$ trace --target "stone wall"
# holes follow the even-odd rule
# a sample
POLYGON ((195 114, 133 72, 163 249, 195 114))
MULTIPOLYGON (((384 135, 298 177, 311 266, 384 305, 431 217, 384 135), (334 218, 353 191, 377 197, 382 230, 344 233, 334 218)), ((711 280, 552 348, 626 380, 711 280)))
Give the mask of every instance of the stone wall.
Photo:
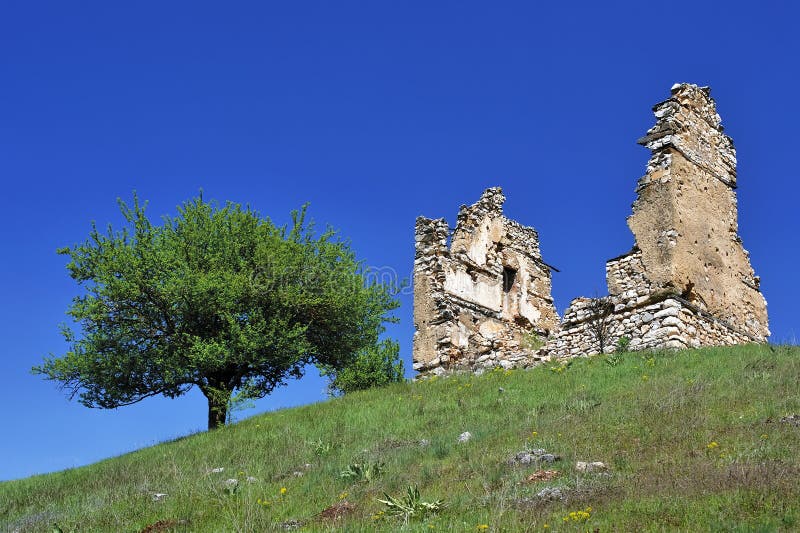
POLYGON ((632 300, 622 304, 617 298, 609 297, 601 299, 613 305, 613 311, 606 316, 598 314, 591 298, 576 298, 565 313, 560 332, 547 344, 546 352, 550 357, 565 358, 600 353, 600 344, 597 332, 602 329, 605 333, 604 344, 606 353, 613 351, 620 338, 624 336, 630 341, 629 350, 639 350, 657 348, 694 348, 703 346, 743 344, 763 341, 738 329, 733 325, 706 312, 679 296, 657 296, 636 302, 632 300), (598 321, 603 321, 603 328, 598 328, 598 321))
POLYGON ((601 335, 608 352, 622 335, 628 337, 631 349, 662 347, 689 347, 764 342, 769 335, 766 304, 738 232, 736 188, 736 154, 731 139, 725 134, 708 88, 687 84, 676 84, 669 99, 655 106, 656 123, 639 142, 652 151, 645 175, 638 181, 637 196, 628 224, 635 237, 635 244, 631 252, 609 261, 606 266, 609 295, 601 300, 608 307, 602 307, 594 299, 580 298, 573 301, 565 314, 560 332, 547 344, 547 352, 552 356, 565 357, 599 352, 601 335))
POLYGON ((416 251, 414 270, 414 321, 416 330, 413 343, 414 369, 423 374, 437 374, 450 370, 475 370, 497 366, 528 366, 536 361, 535 347, 525 340, 532 333, 545 337, 558 328, 559 322, 551 295, 551 269, 541 259, 537 232, 508 219, 502 214, 502 206, 505 199, 500 188, 489 188, 476 204, 461 207, 451 241, 448 247, 449 228, 444 219, 417 218, 415 235, 416 251))

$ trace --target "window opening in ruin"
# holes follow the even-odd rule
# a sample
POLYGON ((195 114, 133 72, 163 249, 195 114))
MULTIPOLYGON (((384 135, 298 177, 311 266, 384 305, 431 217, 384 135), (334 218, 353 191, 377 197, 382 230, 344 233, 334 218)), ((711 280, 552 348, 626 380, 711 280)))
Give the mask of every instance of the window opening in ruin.
POLYGON ((515 269, 505 266, 503 268, 503 290, 505 293, 509 293, 514 284, 515 279, 517 272, 515 269))

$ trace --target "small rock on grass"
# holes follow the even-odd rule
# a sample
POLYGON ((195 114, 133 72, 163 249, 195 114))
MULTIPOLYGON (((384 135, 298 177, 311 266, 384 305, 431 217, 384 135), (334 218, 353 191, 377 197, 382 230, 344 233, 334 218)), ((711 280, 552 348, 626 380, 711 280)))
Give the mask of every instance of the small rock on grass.
POLYGON ((780 419, 780 423, 786 423, 800 428, 800 414, 793 414, 791 415, 785 416, 780 419))
POLYGON ((578 472, 587 473, 604 472, 608 469, 605 463, 597 461, 589 462, 577 461, 575 467, 578 472))
POLYGON ((511 457, 506 463, 512 466, 529 465, 543 463, 553 463, 562 459, 560 456, 554 454, 548 453, 543 449, 533 449, 519 452, 511 457))
POLYGON ((545 487, 537 493, 536 497, 541 500, 548 501, 553 501, 560 500, 564 499, 564 494, 561 488, 555 487, 545 487))
POLYGON ((472 434, 468 431, 465 432, 459 435, 458 440, 459 443, 463 443, 467 442, 472 438, 472 434))

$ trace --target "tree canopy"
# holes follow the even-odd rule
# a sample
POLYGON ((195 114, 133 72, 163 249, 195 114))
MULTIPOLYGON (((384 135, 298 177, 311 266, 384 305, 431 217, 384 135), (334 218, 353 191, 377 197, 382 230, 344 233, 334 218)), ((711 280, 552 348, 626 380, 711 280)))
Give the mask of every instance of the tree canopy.
POLYGON ((71 397, 90 407, 111 408, 132 404, 151 396, 179 397, 196 385, 208 399, 208 428, 225 423, 228 403, 235 390, 240 398, 262 398, 291 377, 301 377, 307 363, 330 369, 343 369, 361 352, 377 346, 383 322, 395 320, 388 314, 398 306, 392 286, 365 282, 365 269, 348 244, 329 228, 318 236, 306 218, 306 206, 292 213, 292 224, 279 227, 249 208, 231 202, 222 207, 198 197, 181 205, 176 217, 165 217, 160 225, 153 224, 145 214, 145 207, 135 195, 132 206, 118 201, 126 226, 101 232, 94 223, 86 242, 58 250, 70 259, 66 268, 84 290, 67 309, 81 332, 61 326, 70 349, 61 357, 51 355, 32 371, 61 384, 71 397))

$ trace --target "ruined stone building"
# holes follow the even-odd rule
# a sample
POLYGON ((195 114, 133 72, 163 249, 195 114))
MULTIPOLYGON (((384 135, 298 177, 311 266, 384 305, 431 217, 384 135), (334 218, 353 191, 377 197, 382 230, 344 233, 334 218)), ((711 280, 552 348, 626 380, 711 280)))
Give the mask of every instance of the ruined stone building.
POLYGON ((628 338, 632 349, 659 347, 689 347, 764 342, 769 335, 766 303, 738 233, 736 186, 736 156, 732 141, 723 131, 709 88, 686 84, 676 84, 669 99, 654 106, 656 123, 639 142, 652 151, 646 173, 638 182, 636 199, 628 224, 636 239, 633 249, 625 255, 608 261, 606 267, 609 295, 600 303, 584 297, 574 300, 563 318, 561 330, 548 347, 553 356, 566 356, 600 352, 600 336, 607 351, 623 336, 628 338))
POLYGON ((498 365, 506 367, 523 366, 533 361, 533 346, 526 346, 532 332, 545 337, 558 329, 558 318, 551 295, 551 268, 542 261, 537 231, 508 219, 502 215, 502 206, 505 199, 500 188, 492 188, 485 191, 478 202, 471 206, 461 206, 452 238, 446 220, 419 217, 416 222, 416 254, 414 268, 414 320, 416 330, 413 347, 414 369, 424 373, 437 373, 457 369, 473 370, 498 365))
POLYGON ((544 357, 570 357, 612 350, 620 338, 627 337, 631 350, 661 347, 689 347, 764 342, 769 335, 766 303, 738 233, 735 148, 724 132, 708 87, 676 83, 669 98, 653 107, 657 122, 639 142, 652 151, 645 175, 638 181, 632 215, 627 220, 636 242, 630 252, 606 262, 608 296, 599 299, 579 298, 573 300, 560 323, 552 303, 550 268, 542 261, 536 232, 501 216, 503 197, 499 189, 488 189, 476 205, 461 208, 450 248, 447 244, 449 230, 444 220, 417 219, 414 300, 414 367, 421 372, 529 365, 544 357), (547 344, 539 350, 523 341, 529 332, 549 337, 547 344))

